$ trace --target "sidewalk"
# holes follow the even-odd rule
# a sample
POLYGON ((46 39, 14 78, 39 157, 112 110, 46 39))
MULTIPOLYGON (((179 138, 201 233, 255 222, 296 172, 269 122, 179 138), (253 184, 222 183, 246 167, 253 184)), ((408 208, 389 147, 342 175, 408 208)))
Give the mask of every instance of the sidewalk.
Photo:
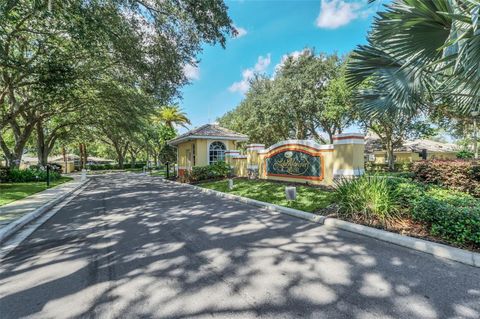
MULTIPOLYGON (((15 201, 6 205, 0 206, 0 242, 5 239, 7 228, 12 228, 13 224, 19 224, 16 230, 31 220, 27 215, 37 213, 42 214, 43 210, 47 210, 56 203, 60 199, 62 199, 85 183, 80 180, 80 176, 72 176, 74 180, 43 191, 32 195, 23 199, 15 201), (19 221, 22 219, 25 223, 19 221)), ((38 216, 32 216, 32 219, 36 217, 38 216)))

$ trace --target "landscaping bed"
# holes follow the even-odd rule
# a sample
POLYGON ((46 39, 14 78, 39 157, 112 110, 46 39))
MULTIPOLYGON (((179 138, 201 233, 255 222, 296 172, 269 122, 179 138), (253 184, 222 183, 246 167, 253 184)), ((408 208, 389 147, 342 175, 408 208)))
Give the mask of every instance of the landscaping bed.
POLYGON ((265 202, 292 208, 309 212, 317 212, 326 208, 334 202, 334 195, 332 191, 324 188, 317 187, 298 184, 294 184, 297 189, 297 201, 287 201, 285 195, 285 186, 293 184, 289 183, 261 180, 251 180, 243 178, 236 178, 234 181, 234 186, 232 190, 228 190, 228 180, 224 180, 209 182, 202 182, 197 184, 198 186, 222 192, 241 196, 265 202))
POLYGON ((390 231, 413 237, 421 238, 477 252, 480 252, 480 200, 467 193, 444 188, 437 185, 420 183, 408 178, 385 176, 364 176, 358 179, 341 181, 336 188, 336 212, 335 217, 347 221, 390 231))
POLYGON ((39 182, 30 182, 8 183, 0 183, 0 206, 7 204, 14 201, 22 199, 36 193, 72 180, 74 179, 70 177, 60 177, 50 183, 50 187, 47 186, 45 181, 39 182))

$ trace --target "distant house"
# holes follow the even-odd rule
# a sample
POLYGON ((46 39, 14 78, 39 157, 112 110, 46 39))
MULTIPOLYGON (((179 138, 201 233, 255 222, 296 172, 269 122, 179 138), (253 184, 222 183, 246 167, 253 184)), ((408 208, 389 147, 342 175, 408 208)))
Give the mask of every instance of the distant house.
MULTIPOLYGON (((53 155, 48 158, 48 163, 55 163, 60 165, 64 168, 64 172, 72 172, 76 166, 80 166, 80 157, 75 154, 66 154, 64 159, 64 155, 53 155), (67 168, 65 171, 65 163, 67 168)), ((34 165, 38 165, 38 157, 29 155, 24 155, 21 162, 20 167, 21 169, 25 169, 29 167, 34 165)), ((87 156, 87 164, 114 164, 116 160, 101 158, 102 157, 87 156)))
MULTIPOLYGON (((396 148, 394 151, 394 158, 396 163, 412 162, 421 160, 425 157, 427 159, 457 159, 456 155, 460 148, 455 144, 451 143, 445 143, 424 139, 418 139, 411 141, 405 142, 402 147, 396 148)), ((370 136, 366 138, 366 146, 365 146, 367 161, 379 164, 386 163, 387 159, 386 151, 384 150, 378 137, 370 136)))
MULTIPOLYGON (((98 157, 92 156, 88 156, 87 159, 87 164, 114 164, 115 160, 98 157)), ((74 162, 76 166, 80 165, 80 158, 78 155, 72 154, 66 154, 66 157, 65 155, 67 161, 72 161, 74 162)), ((57 155, 49 158, 49 162, 52 162, 62 164, 60 163, 64 161, 64 159, 63 155, 57 155)))
POLYGON ((237 142, 248 141, 248 136, 230 130, 215 124, 206 124, 187 132, 169 141, 168 144, 177 148, 177 162, 179 175, 182 176, 186 170, 190 170, 196 166, 206 166, 219 161, 224 161, 226 151, 231 150, 236 150, 237 142))

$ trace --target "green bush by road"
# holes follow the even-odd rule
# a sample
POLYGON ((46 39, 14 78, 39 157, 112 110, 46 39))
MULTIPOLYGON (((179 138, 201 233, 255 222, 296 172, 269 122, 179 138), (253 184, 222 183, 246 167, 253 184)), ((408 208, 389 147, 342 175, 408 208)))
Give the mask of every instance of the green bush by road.
MULTIPOLYGON (((12 169, 2 169, 0 179, 1 182, 19 183, 32 182, 46 181, 47 175, 47 171, 35 166, 25 169, 20 169, 16 168, 12 169)), ((61 175, 58 171, 50 170, 49 175, 50 173, 50 181, 53 181, 59 179, 61 175)))
POLYGON ((368 224, 379 224, 385 226, 390 223, 394 223, 403 219, 409 219, 415 223, 425 225, 431 235, 449 243, 464 247, 480 248, 480 200, 464 192, 446 189, 438 186, 419 183, 407 178, 403 178, 388 176, 364 176, 357 179, 341 181, 336 187, 335 196, 340 209, 338 213, 339 217, 350 221, 368 224))
POLYGON ((198 185, 202 187, 246 197, 257 200, 301 210, 309 212, 314 212, 329 206, 333 201, 333 192, 314 187, 300 185, 296 185, 297 189, 297 201, 287 201, 285 197, 285 184, 267 181, 240 179, 235 179, 233 191, 228 189, 228 181, 224 180, 212 182, 202 183, 198 185))

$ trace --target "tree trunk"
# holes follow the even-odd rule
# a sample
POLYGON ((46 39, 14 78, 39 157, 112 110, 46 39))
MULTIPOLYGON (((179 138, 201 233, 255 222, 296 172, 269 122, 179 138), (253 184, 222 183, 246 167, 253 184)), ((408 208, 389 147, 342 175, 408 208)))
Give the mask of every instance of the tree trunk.
POLYGON ((159 157, 160 153, 159 151, 158 153, 156 149, 153 149, 152 152, 152 163, 156 165, 157 158, 159 157))
POLYGON ((327 133, 329 138, 329 143, 332 144, 333 144, 333 136, 334 134, 330 131, 328 129, 327 133))
POLYGON ((16 122, 10 122, 11 126, 14 133, 15 143, 13 150, 9 148, 0 133, 0 146, 5 155, 7 159, 7 166, 11 168, 16 168, 20 165, 24 149, 27 142, 31 134, 35 127, 35 122, 31 120, 31 122, 25 125, 22 132, 16 122))
POLYGON ((46 145, 45 138, 42 121, 40 120, 39 120, 36 125, 37 137, 37 150, 38 164, 42 166, 46 166, 48 161, 48 146, 46 145))
POLYGON ((14 149, 11 151, 6 144, 3 139, 0 139, 0 145, 4 153, 7 160, 7 166, 11 168, 18 168, 20 165, 25 145, 27 141, 27 139, 22 138, 17 140, 16 140, 14 149))
POLYGON ((68 173, 67 170, 68 165, 67 161, 66 150, 64 146, 62 147, 62 151, 64 166, 64 173, 68 173))
POLYGON ((117 143, 114 144, 114 147, 117 154, 117 158, 119 169, 123 169, 124 167, 124 162, 126 153, 128 149, 129 143, 127 142, 125 146, 122 147, 122 146, 117 143))
POLYGON ((81 143, 83 144, 83 153, 84 159, 83 161, 86 169, 86 165, 88 161, 88 157, 86 145, 85 143, 81 143))
POLYGON ((83 158, 84 160, 83 152, 83 148, 82 143, 79 143, 79 163, 80 169, 83 169, 84 167, 83 158))
POLYGON ((135 168, 136 161, 136 157, 134 152, 132 151, 128 152, 130 153, 131 161, 131 167, 132 169, 135 168))
POLYGON ((393 144, 390 138, 389 140, 386 144, 387 160, 387 166, 389 171, 394 171, 395 169, 395 162, 393 144))
POLYGON ((118 159, 118 161, 119 169, 123 169, 124 167, 124 158, 123 156, 119 156, 118 159))

